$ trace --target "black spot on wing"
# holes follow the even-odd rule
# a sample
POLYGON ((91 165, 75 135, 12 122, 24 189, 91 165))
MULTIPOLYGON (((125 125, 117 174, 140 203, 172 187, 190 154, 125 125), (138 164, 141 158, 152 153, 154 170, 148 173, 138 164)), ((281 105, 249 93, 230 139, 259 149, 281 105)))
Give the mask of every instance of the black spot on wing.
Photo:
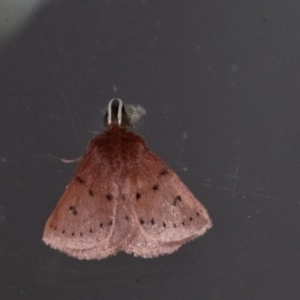
POLYGON ((75 179, 76 181, 82 184, 86 183, 85 182, 85 181, 82 177, 78 176, 76 176, 75 179))
POLYGON ((178 202, 182 201, 181 195, 180 197, 179 195, 175 197, 173 203, 174 206, 176 206, 178 202))
POLYGON ((159 174, 160 176, 164 176, 168 174, 168 173, 167 169, 162 169, 159 174))
POLYGON ((113 197, 111 194, 107 194, 106 197, 107 200, 110 201, 114 198, 113 197))
POLYGON ((73 215, 77 215, 78 213, 75 206, 70 206, 69 209, 72 213, 73 215))
POLYGON ((156 184, 152 187, 153 191, 155 191, 159 189, 159 185, 157 184, 156 184))

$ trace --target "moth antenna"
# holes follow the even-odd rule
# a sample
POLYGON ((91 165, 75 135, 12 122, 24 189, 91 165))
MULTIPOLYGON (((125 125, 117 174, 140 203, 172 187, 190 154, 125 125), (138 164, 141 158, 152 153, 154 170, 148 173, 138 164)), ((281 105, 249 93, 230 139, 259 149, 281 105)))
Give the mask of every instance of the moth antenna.
POLYGON ((119 103, 117 116, 119 126, 120 125, 122 124, 122 115, 123 101, 119 98, 114 98, 110 100, 108 106, 108 124, 109 126, 112 122, 112 104, 116 99, 119 103))

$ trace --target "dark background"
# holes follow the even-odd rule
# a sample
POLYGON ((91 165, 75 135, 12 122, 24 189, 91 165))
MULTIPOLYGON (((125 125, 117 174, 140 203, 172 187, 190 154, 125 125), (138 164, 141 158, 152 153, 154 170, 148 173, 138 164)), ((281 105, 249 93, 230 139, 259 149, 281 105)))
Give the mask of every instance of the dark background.
POLYGON ((0 298, 5 300, 20 299, 83 299, 190 299, 220 300, 300 299, 299 273, 300 269, 299 248, 300 210, 299 187, 300 75, 300 4, 298 0, 277 1, 273 0, 163 1, 115 1, 106 0, 64 1, 50 1, 40 10, 18 36, 0 51, 0 186, 0 298), (121 253, 101 261, 77 261, 47 247, 41 241, 44 226, 73 172, 75 165, 61 163, 60 158, 75 158, 81 155, 96 131, 101 132, 103 115, 108 102, 112 97, 120 97, 127 103, 141 104, 147 112, 137 126, 137 132, 145 138, 151 149, 165 160, 209 210, 214 226, 206 235, 184 246, 175 254, 147 260, 121 253))

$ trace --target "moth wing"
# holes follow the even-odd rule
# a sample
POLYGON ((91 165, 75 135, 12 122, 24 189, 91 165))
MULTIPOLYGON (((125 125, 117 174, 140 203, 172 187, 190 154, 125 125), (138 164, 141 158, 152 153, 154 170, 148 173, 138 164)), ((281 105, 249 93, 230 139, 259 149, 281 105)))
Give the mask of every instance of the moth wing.
POLYGON ((132 253, 136 256, 149 257, 153 257, 174 252, 183 244, 194 239, 203 234, 213 225, 205 208, 194 196, 175 173, 161 160, 155 155, 150 152, 145 154, 145 156, 139 165, 136 166, 136 173, 131 178, 130 190, 131 200, 131 208, 135 221, 139 225, 130 243, 126 247, 125 252, 132 253))
MULTIPOLYGON (((91 170, 85 172, 77 171, 74 176, 45 225, 43 240, 46 244, 71 256, 80 259, 101 259, 115 254, 122 249, 122 245, 127 239, 130 229, 130 222, 122 222, 125 218, 128 211, 124 204, 119 199, 119 189, 113 178, 106 174, 106 177, 99 173, 96 177, 90 176, 91 170), (105 182, 99 182, 98 178, 106 178, 105 182)), ((79 169, 86 169, 79 166, 79 169)))

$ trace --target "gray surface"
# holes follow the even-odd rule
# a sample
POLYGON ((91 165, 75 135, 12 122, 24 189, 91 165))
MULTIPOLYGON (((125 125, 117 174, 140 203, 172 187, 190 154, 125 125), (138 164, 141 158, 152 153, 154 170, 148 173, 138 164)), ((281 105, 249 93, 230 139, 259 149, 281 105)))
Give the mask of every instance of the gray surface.
POLYGON ((1 139, 0 262, 0 299, 20 299, 220 299, 225 300, 264 299, 299 299, 299 228, 300 224, 299 175, 299 101, 300 95, 299 72, 299 1, 176 1, 104 1, 54 1, 43 8, 19 37, 0 52, 1 139), (117 96, 129 103, 137 103, 146 108, 147 114, 138 125, 137 131, 144 136, 150 147, 168 163, 209 210, 215 226, 205 236, 184 246, 173 255, 147 260, 122 254, 100 261, 87 262, 77 261, 44 246, 41 241, 44 224, 63 191, 75 167, 61 163, 56 157, 75 158, 81 155, 94 132, 101 130, 103 116, 101 112, 111 98, 117 96))

